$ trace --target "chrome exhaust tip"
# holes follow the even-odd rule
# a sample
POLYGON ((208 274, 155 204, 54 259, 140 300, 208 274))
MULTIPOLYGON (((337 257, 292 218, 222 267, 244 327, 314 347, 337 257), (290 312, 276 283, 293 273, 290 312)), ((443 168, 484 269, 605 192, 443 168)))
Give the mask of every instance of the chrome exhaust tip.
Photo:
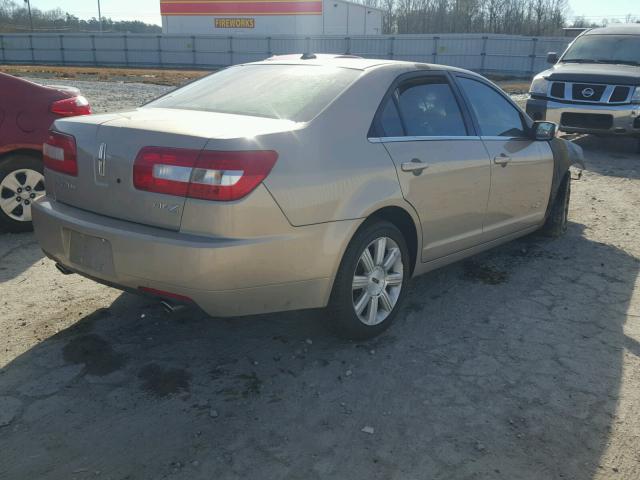
POLYGON ((60 263, 56 263, 55 266, 58 271, 64 275, 70 275, 74 273, 74 272, 70 270, 61 264, 60 263))
POLYGON ((177 313, 185 308, 185 306, 186 305, 173 303, 167 300, 161 300, 160 303, 165 312, 171 314, 177 313))

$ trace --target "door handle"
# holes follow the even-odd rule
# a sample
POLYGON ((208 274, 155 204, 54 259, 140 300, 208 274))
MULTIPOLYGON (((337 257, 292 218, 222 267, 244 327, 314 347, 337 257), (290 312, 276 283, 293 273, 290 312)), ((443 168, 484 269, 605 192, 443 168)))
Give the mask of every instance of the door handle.
POLYGON ((410 162, 406 162, 401 164, 401 170, 405 172, 411 172, 415 175, 421 174, 424 169, 428 168, 428 164, 422 162, 420 159, 414 158, 410 162))
POLYGON ((504 167, 511 161, 511 157, 510 157, 503 153, 502 153, 498 156, 494 157, 494 162, 496 165, 500 165, 504 167))

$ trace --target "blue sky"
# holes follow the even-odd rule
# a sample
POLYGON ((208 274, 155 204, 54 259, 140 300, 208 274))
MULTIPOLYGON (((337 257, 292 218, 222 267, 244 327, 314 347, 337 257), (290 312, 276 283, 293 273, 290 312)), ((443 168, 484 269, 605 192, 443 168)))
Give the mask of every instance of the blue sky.
MULTIPOLYGON (((583 15, 595 21, 600 21, 603 17, 612 18, 610 17, 623 18, 627 13, 640 17, 640 0, 569 0, 572 15, 583 15)), ((159 6, 161 0, 101 0, 102 14, 115 19, 136 19, 150 23, 160 23, 159 6)), ((36 7, 45 10, 58 7, 82 18, 97 17, 97 0, 31 0, 32 7, 36 7)), ((17 0, 19 4, 23 0, 17 0)))

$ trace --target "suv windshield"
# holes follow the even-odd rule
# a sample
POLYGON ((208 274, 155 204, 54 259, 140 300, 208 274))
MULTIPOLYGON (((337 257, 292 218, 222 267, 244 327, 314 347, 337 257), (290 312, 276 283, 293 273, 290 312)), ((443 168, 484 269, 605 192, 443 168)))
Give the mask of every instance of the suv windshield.
POLYGON ((573 44, 561 59, 562 62, 608 63, 640 65, 640 35, 595 35, 585 35, 576 39, 573 44))
POLYGON ((318 113, 341 93, 360 75, 361 71, 352 69, 309 65, 268 65, 260 64, 231 67, 180 88, 148 104, 147 107, 196 110, 272 118, 303 122, 313 119, 318 113))

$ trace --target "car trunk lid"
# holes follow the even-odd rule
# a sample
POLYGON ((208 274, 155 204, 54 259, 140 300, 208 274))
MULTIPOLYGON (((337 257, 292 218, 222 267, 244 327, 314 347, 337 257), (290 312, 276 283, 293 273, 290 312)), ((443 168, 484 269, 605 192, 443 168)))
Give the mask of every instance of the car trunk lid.
POLYGON ((142 148, 151 146, 201 151, 211 139, 226 139, 246 137, 290 129, 294 122, 215 113, 151 108, 143 108, 135 111, 95 117, 95 122, 83 120, 56 121, 55 128, 75 137, 77 147, 78 177, 65 177, 65 182, 55 182, 55 200, 92 212, 111 217, 178 231, 186 198, 178 196, 135 189, 133 178, 133 167, 136 157, 142 148))

